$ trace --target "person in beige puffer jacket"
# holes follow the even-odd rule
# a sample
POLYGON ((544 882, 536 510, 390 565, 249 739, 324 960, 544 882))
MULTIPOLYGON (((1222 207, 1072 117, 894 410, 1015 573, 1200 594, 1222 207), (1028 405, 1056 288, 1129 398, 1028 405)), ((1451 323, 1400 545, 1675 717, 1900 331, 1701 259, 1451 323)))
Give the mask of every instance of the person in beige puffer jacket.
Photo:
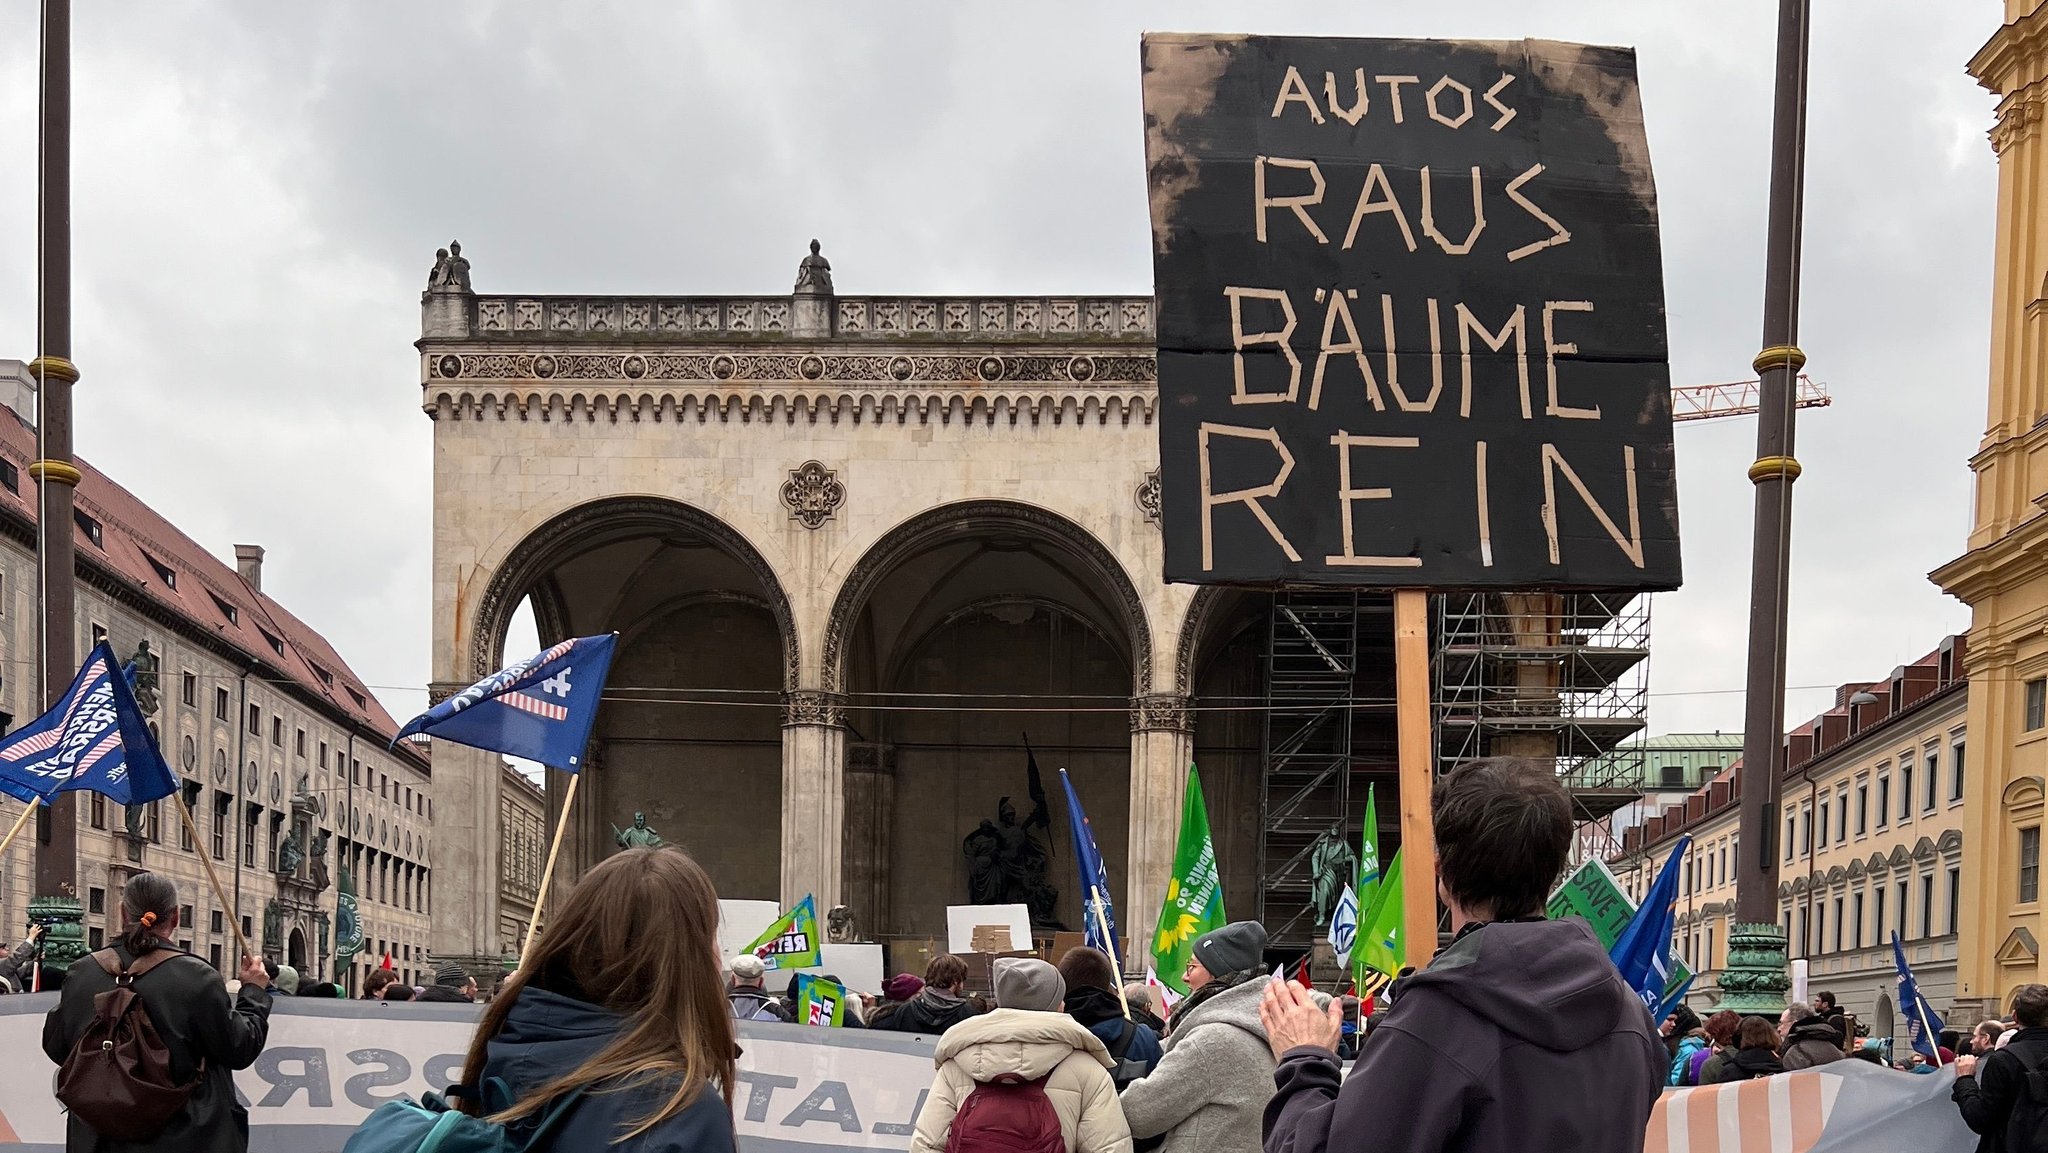
POLYGON ((996 961, 994 979, 997 1010, 959 1023, 946 1030, 934 1055, 938 1074, 917 1120, 910 1153, 944 1153, 956 1111, 978 1084, 1009 1075, 1026 1080, 1046 1079, 1044 1090, 1058 1118, 1067 1153, 1131 1153, 1131 1137, 1109 1072, 1115 1065, 1101 1041, 1063 1012, 1064 982, 1052 965, 1032 958, 1007 958, 996 961))

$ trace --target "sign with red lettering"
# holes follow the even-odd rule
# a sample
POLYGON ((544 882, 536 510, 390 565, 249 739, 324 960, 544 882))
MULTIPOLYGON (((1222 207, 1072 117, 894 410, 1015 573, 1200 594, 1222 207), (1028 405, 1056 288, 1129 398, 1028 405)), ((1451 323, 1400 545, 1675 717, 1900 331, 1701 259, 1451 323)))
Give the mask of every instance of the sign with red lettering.
POLYGON ((1305 583, 1408 587, 1674 589, 1681 582, 1661 255, 1654 189, 1631 50, 1539 41, 1457 41, 1150 35, 1143 40, 1143 85, 1158 315, 1162 504, 1166 580, 1197 583, 1305 583))

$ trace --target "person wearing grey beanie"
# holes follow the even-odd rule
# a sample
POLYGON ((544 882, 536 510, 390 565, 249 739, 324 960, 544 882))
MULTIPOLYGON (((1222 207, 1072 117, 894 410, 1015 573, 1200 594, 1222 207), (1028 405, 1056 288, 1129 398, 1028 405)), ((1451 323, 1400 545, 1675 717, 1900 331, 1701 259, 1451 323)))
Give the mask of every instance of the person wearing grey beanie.
POLYGON ((1061 1011, 1067 985, 1056 967, 1036 958, 1001 958, 994 962, 993 983, 998 1009, 963 1020, 944 1031, 934 1056, 938 1074, 917 1119, 910 1153, 942 1153, 956 1135, 964 1147, 997 1135, 990 1128, 973 1135, 952 1133, 956 1120, 971 1127, 991 1109, 963 1109, 975 1096, 1013 1097, 1018 1094, 1040 1094, 1052 1108, 1043 1135, 1050 1144, 1050 1121, 1056 1117, 1063 1148, 1070 1153, 1131 1153, 1131 1138, 1110 1073, 1115 1064, 1100 1039, 1061 1011))
POLYGON ((1192 993, 1173 1010, 1160 1061, 1148 1076, 1126 1085, 1119 1096, 1134 1138, 1164 1137, 1160 1153, 1204 1153, 1260 1149, 1262 1112, 1274 1093, 1274 1060, 1258 1010, 1268 970, 1263 963, 1267 934, 1260 922, 1232 922, 1197 939, 1185 976, 1192 993))

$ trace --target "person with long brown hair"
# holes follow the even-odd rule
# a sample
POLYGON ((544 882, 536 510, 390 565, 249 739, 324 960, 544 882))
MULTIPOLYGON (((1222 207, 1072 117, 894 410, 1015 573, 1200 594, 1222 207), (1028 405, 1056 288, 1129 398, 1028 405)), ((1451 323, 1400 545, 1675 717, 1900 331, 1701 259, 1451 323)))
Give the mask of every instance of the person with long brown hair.
POLYGON ((735 1082, 736 1036, 721 981, 717 939, 719 914, 715 889, 702 868, 678 848, 634 848, 617 853, 586 873, 552 916, 520 967, 485 1011, 468 1054, 459 1102, 465 1111, 508 1124, 545 1114, 570 1094, 577 1095, 549 1131, 546 1148, 565 1151, 614 1150, 629 1153, 734 1153, 731 1105, 735 1082))

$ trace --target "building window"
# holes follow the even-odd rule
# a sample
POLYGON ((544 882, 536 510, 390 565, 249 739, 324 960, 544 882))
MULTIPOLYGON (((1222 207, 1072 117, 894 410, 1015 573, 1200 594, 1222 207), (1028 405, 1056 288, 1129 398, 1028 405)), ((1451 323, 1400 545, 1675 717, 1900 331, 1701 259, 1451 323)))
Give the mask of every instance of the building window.
POLYGON ((253 703, 248 705, 247 720, 249 733, 260 737, 262 733, 261 716, 261 709, 259 705, 253 703))
POLYGON ((1881 881, 1873 885, 1872 892, 1873 907, 1871 921, 1875 936, 1881 938, 1885 930, 1886 918, 1887 889, 1881 881))
POLYGON ((1705 948, 1702 957, 1702 967, 1708 969, 1714 968, 1714 953, 1715 929, 1710 925, 1705 931, 1705 948))
POLYGON ((1817 830, 1817 842, 1819 847, 1826 847, 1830 823, 1830 799, 1824 796, 1819 800, 1817 830))
POLYGON ((195 673, 187 671, 182 674, 181 685, 181 701, 184 706, 196 708, 198 679, 195 673))
POLYGON ((255 934, 253 920, 251 916, 245 915, 241 917, 242 929, 242 937, 245 939, 252 938, 255 934))
POLYGON ((99 521, 81 510, 74 509, 73 514, 74 521, 78 527, 95 547, 104 549, 103 538, 103 530, 99 521))
POLYGON ((1902 879, 1897 882, 1895 895, 1897 903, 1895 914, 1895 930, 1902 939, 1906 937, 1908 926, 1908 916, 1910 895, 1908 881, 1902 879))
POLYGON ((1947 891, 1948 895, 1946 929, 1947 935, 1955 935, 1959 930, 1960 884, 1960 866, 1950 866, 1947 871, 1947 891))
POLYGON ((90 950, 97 951, 104 947, 104 933, 101 927, 91 927, 88 932, 88 945, 90 950))
POLYGON ((1837 795, 1835 842, 1839 844, 1847 841, 1848 831, 1849 794, 1847 785, 1843 785, 1837 795))
POLYGON ((2038 898, 2039 859, 2040 853, 2040 829, 2038 825, 2019 830, 2019 854, 2018 898, 2020 903, 2034 903, 2038 898))
POLYGON ((217 687, 215 697, 215 715, 217 720, 227 721, 229 717, 230 697, 228 691, 225 687, 217 687))
MULTIPOLYGON (((187 783, 182 786, 183 800, 188 811, 196 811, 201 797, 202 787, 195 783, 187 783)), ((194 831, 182 820, 179 824, 179 844, 182 851, 193 851, 196 847, 194 841, 194 831)))
POLYGON ((1951 783, 1949 797, 1951 803, 1959 802, 1963 799, 1965 780, 1965 739, 1961 736, 1956 736, 1951 746, 1950 771, 1951 783))
POLYGON ((1924 786, 1923 811, 1932 812, 1938 807, 1939 791, 1939 743, 1931 743, 1923 750, 1924 774, 1924 786))
POLYGON ((1852 919, 1850 948, 1861 948, 1864 940, 1864 915, 1865 897, 1862 891, 1857 891, 1851 898, 1852 919))
POLYGON ((1812 952, 1816 954, 1824 953, 1826 947, 1828 912, 1824 899, 1815 908, 1813 913, 1814 919, 1812 946, 1812 952))
POLYGON ((1868 811, 1869 787, 1867 783, 1859 781, 1856 791, 1857 796, 1856 813, 1856 835, 1860 837, 1866 835, 1868 828, 1868 811))
POLYGON ((1845 899, 1838 895, 1834 900, 1834 927, 1833 948, 1834 952, 1841 952, 1844 947, 1844 911, 1845 899))
POLYGON ((222 955, 223 951, 221 944, 213 943, 208 946, 208 957, 210 965, 218 972, 224 972, 222 955))
POLYGON ((224 913, 220 910, 214 910, 210 913, 209 924, 210 931, 216 934, 224 932, 224 913))
POLYGON ((19 494, 19 470, 13 462, 0 459, 0 487, 4 487, 9 491, 19 494))
POLYGON ((251 802, 247 807, 244 820, 242 853, 244 866, 254 868, 257 864, 256 841, 257 828, 260 822, 261 807, 251 802))
POLYGON ((106 828, 106 799, 104 795, 98 792, 91 792, 89 804, 91 828, 102 830, 106 828))
POLYGON ((180 907, 180 926, 190 930, 196 918, 194 907, 190 905, 185 905, 180 907))
POLYGON ((212 832, 211 854, 215 860, 225 860, 226 834, 229 825, 232 796, 224 791, 216 794, 212 832))
POLYGON ((1902 823, 1911 818, 1913 810, 1913 781, 1915 766, 1911 754, 1905 754, 1899 760, 1899 796, 1898 819, 1902 823))
POLYGON ((306 756, 307 735, 305 729, 299 729, 295 731, 294 753, 296 757, 302 758, 306 756))
POLYGON ((1924 938, 1933 936, 1934 889, 1935 879, 1930 872, 1921 877, 1921 902, 1919 926, 1919 936, 1924 938))
POLYGON ((271 724, 271 740, 274 747, 283 747, 283 729, 281 717, 273 717, 271 724))
POLYGON ((2037 678, 2026 681, 2024 687, 2025 731, 2038 731, 2048 724, 2048 679, 2037 678))
POLYGON ((88 893, 88 914, 103 914, 105 910, 106 889, 98 887, 90 887, 88 893))
POLYGON ((1879 829, 1888 828, 1891 793, 1891 781, 1888 774, 1877 777, 1876 812, 1876 824, 1879 829))
POLYGON ((1802 852, 1810 857, 1813 850, 1813 840, 1812 813, 1810 809, 1802 809, 1800 814, 1802 829, 1802 852))

